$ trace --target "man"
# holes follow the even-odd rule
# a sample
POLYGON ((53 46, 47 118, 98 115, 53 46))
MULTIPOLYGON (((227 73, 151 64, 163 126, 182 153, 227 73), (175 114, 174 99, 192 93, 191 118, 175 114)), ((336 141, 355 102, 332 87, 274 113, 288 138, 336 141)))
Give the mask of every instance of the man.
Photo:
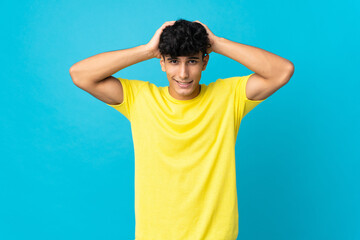
POLYGON ((293 74, 295 68, 291 62, 274 54, 258 48, 234 42, 214 35, 205 24, 198 21, 192 22, 181 19, 164 23, 155 33, 152 39, 147 44, 128 49, 102 53, 76 63, 69 70, 75 85, 91 94, 123 114, 131 123, 135 155, 135 194, 136 240, 154 239, 159 240, 228 240, 236 239, 238 234, 238 218, 235 159, 235 143, 241 120, 247 113, 287 83, 293 74), (222 54, 240 63, 256 73, 247 76, 218 79, 208 85, 200 84, 201 74, 206 68, 211 52, 222 54), (161 69, 166 73, 169 83, 168 87, 159 87, 149 82, 119 78, 111 76, 120 70, 131 65, 152 58, 160 58, 161 69))

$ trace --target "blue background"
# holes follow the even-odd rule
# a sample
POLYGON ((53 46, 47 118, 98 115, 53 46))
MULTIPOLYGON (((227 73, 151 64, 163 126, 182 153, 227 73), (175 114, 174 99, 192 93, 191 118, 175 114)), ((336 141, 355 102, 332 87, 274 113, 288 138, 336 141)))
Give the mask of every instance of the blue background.
MULTIPOLYGON (((69 74, 69 68, 76 62, 102 52, 130 48, 149 42, 156 30, 165 22, 184 18, 190 21, 198 20, 206 24, 215 35, 270 51, 293 62, 295 66, 295 72, 290 82, 258 106, 243 119, 236 143, 237 186, 239 209, 239 239, 309 240, 332 239, 351 240, 360 239, 360 214, 359 89, 359 4, 354 1, 197 1, 42 1, 27 1, 1 2, 1 83, 0 94, 1 101, 0 220, 0 239, 8 240, 19 239, 134 239, 135 227, 134 204, 134 157, 130 123, 123 115, 74 85, 69 74)), ((201 83, 209 83, 219 78, 248 75, 252 72, 240 63, 219 54, 211 53, 208 67, 202 76, 201 83)), ((160 86, 168 86, 166 74, 161 71, 159 59, 152 59, 123 69, 113 76, 148 81, 160 86)))

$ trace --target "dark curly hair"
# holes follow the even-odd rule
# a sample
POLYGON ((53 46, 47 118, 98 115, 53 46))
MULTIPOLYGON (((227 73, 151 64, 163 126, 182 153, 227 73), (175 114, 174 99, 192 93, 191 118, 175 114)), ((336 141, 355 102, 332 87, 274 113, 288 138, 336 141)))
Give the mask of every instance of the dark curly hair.
POLYGON ((182 19, 178 19, 173 25, 165 27, 162 32, 160 36, 159 45, 159 50, 162 56, 169 55, 173 58, 180 56, 189 56, 197 54, 201 51, 202 53, 202 58, 204 58, 207 53, 207 48, 211 47, 210 41, 208 37, 208 34, 204 26, 197 22, 192 22, 182 19))

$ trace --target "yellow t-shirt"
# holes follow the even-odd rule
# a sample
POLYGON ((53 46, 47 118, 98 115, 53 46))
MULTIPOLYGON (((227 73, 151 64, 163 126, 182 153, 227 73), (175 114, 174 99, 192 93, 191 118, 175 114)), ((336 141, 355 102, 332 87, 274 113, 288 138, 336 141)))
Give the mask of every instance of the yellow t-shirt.
POLYGON ((237 238, 238 232, 238 209, 236 184, 235 151, 236 138, 241 120, 244 116, 265 99, 257 101, 247 99, 245 92, 245 86, 251 74, 247 76, 219 79, 207 85, 201 83, 201 90, 198 96, 189 100, 177 100, 169 94, 168 87, 159 87, 149 82, 119 78, 124 90, 124 100, 121 104, 113 105, 107 104, 120 112, 130 121, 133 138, 135 161, 135 240, 233 240, 237 238))

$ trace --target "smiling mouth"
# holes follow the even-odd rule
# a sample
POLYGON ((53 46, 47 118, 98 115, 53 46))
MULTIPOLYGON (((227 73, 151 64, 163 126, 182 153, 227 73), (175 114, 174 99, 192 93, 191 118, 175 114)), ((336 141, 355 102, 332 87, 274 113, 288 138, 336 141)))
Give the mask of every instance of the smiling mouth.
POLYGON ((193 82, 193 80, 189 82, 182 82, 175 80, 177 82, 181 84, 188 84, 193 82))
POLYGON ((180 82, 176 80, 173 80, 177 82, 177 85, 181 88, 185 88, 183 89, 187 88, 186 89, 191 87, 193 82, 193 80, 189 82, 180 82))

